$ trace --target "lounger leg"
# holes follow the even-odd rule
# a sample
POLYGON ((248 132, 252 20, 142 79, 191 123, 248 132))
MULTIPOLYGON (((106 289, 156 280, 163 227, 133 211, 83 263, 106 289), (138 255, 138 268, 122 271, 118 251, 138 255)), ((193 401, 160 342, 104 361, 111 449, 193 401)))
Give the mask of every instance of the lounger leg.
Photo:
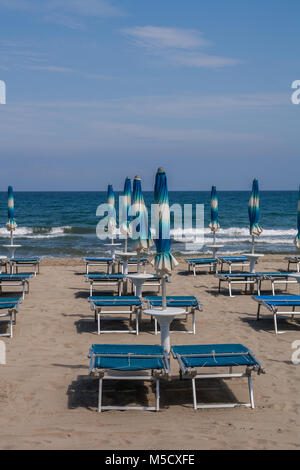
POLYGON ((98 412, 100 413, 102 410, 102 395, 103 383, 103 379, 101 378, 99 378, 99 389, 98 406, 98 412))
POLYGON ((98 326, 98 335, 102 334, 101 333, 101 329, 100 326, 101 328, 100 320, 101 322, 100 317, 100 313, 97 314, 98 326))
POLYGON ((159 411, 159 406, 160 396, 159 379, 156 379, 156 411, 159 411))
POLYGON ((93 284, 91 281, 90 286, 90 296, 94 295, 93 294, 93 284))
POLYGON ((196 328, 195 315, 195 310, 193 310, 192 319, 193 317, 193 333, 195 336, 196 332, 196 328))
POLYGON ((230 297, 233 297, 232 292, 231 286, 231 282, 229 280, 228 284, 229 294, 230 297))
POLYGON ((193 273, 195 277, 196 275, 196 267, 194 264, 193 269, 193 273))
POLYGON ((275 312, 274 315, 274 321, 275 333, 278 334, 277 321, 277 316, 275 312))
POLYGON ((274 297, 275 295, 275 288, 274 281, 270 281, 272 282, 272 293, 274 297))
POLYGON ((260 312, 261 304, 258 304, 257 315, 257 320, 260 320, 260 312))
POLYGON ((261 280, 257 281, 257 294, 260 295, 261 295, 261 281, 259 281, 261 280))
POLYGON ((249 392, 251 408, 254 409, 255 405, 254 407, 254 398, 252 382, 251 375, 250 373, 248 377, 248 382, 249 392))
POLYGON ((10 337, 13 338, 13 316, 11 312, 10 319, 10 337))
POLYGON ((193 395, 193 399, 194 409, 197 410, 197 406, 196 389, 196 379, 194 378, 192 378, 192 383, 193 395))
POLYGON ((155 335, 159 334, 158 333, 157 319, 155 318, 154 317, 155 329, 155 335))
POLYGON ((136 311, 136 335, 139 335, 139 317, 140 313, 137 309, 136 311))

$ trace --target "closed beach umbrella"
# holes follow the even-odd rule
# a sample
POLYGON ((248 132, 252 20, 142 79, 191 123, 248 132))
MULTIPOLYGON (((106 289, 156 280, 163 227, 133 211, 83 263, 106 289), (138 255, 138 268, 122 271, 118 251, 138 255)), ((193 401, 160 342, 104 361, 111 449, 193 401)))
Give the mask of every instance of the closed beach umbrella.
POLYGON ((254 253, 254 236, 258 236, 262 233, 263 229, 259 225, 260 218, 259 195, 259 191, 258 180, 254 178, 253 182, 252 191, 248 206, 248 210, 250 226, 250 234, 252 237, 252 253, 254 253))
POLYGON ((170 251, 171 247, 170 230, 170 212, 168 196, 167 179, 165 169, 159 168, 156 175, 154 193, 154 201, 157 206, 156 217, 158 217, 156 225, 158 232, 155 239, 156 253, 154 260, 154 265, 158 274, 162 276, 162 307, 166 309, 166 275, 171 272, 178 263, 170 251))
POLYGON ((110 183, 108 186, 107 193, 108 216, 108 219, 107 230, 110 235, 110 237, 113 243, 113 241, 116 229, 116 218, 115 201, 115 197, 113 189, 113 187, 110 183))
POLYGON ((212 186, 211 193, 211 199, 210 203, 211 209, 211 220, 209 226, 211 230, 213 233, 214 239, 213 243, 215 244, 216 238, 216 233, 220 227, 218 213, 218 200, 216 188, 215 186, 212 186))
POLYGON ((15 222, 14 215, 14 199, 13 190, 12 186, 8 186, 8 221, 6 225, 8 231, 10 231, 11 235, 11 245, 13 245, 13 232, 17 227, 16 220, 15 222))
POLYGON ((138 254, 138 272, 140 272, 140 253, 143 251, 147 251, 153 244, 151 237, 150 229, 148 221, 148 212, 144 200, 141 183, 141 177, 135 176, 133 183, 133 197, 131 210, 131 214, 134 219, 131 223, 131 228, 134 227, 134 230, 132 230, 132 235, 134 250, 136 250, 138 254))
POLYGON ((299 187, 298 204, 297 221, 297 225, 298 233, 295 239, 295 243, 297 251, 298 250, 300 250, 300 185, 299 187))
POLYGON ((125 180, 124 189, 122 200, 122 222, 120 225, 120 230, 125 236, 125 252, 127 252, 128 236, 130 236, 129 210, 130 210, 131 205, 132 201, 132 194, 131 181, 129 177, 128 176, 125 180))

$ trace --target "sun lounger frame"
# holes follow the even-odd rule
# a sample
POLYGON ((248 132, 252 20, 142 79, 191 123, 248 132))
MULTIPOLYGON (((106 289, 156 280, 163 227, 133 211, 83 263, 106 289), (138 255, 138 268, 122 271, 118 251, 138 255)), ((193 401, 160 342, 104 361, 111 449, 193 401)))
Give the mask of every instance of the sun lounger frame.
POLYGON ((106 258, 108 259, 102 258, 98 258, 100 259, 94 258, 95 259, 89 258, 84 258, 85 266, 85 272, 87 276, 89 273, 89 267, 92 266, 106 266, 107 270, 107 274, 111 274, 112 273, 112 269, 114 262, 115 261, 111 258, 106 258))
MULTIPOLYGON (((18 287, 22 287, 22 298, 24 301, 25 295, 25 293, 29 294, 29 279, 31 275, 32 274, 28 274, 28 277, 24 278, 18 278, 16 274, 16 279, 7 277, 8 278, 1 278, 1 274, 0 277, 0 292, 2 292, 2 288, 5 287, 11 287, 13 286, 18 287)), ((19 275, 22 276, 24 275, 19 275)))
POLYGON ((218 292, 221 292, 221 282, 227 282, 228 286, 229 296, 233 298, 232 291, 232 285, 236 284, 240 284, 245 285, 245 293, 247 293, 247 289, 248 285, 252 288, 256 285, 258 295, 260 295, 260 276, 254 273, 238 273, 242 275, 239 275, 231 273, 227 274, 223 273, 218 273, 214 275, 219 279, 218 292))
POLYGON ((261 306, 263 306, 269 310, 273 315, 275 334, 281 334, 285 332, 278 330, 277 318, 280 316, 290 316, 294 319, 294 316, 300 316, 300 311, 296 311, 295 308, 300 306, 300 296, 273 296, 259 296, 253 296, 252 298, 258 303, 257 316, 257 320, 260 321, 260 314, 261 306), (285 310, 283 311, 278 309, 281 307, 285 307, 283 306, 290 307, 294 310, 290 311, 285 310), (280 305, 272 305, 272 300, 278 304, 280 305), (295 297, 295 301, 294 305, 290 305, 294 302, 293 301, 292 297, 295 297), (286 297, 287 300, 280 299, 280 297, 286 297), (268 303, 267 297, 269 297, 269 301, 268 303), (289 301, 287 297, 291 297, 289 301))
MULTIPOLYGON (((39 258, 33 259, 29 259, 23 258, 25 259, 17 258, 13 258, 9 260, 11 274, 14 274, 14 268, 17 275, 18 273, 19 275, 19 267, 23 266, 24 267, 33 267, 34 271, 34 275, 36 278, 36 275, 40 273, 40 260, 39 258)), ((23 273, 26 274, 28 273, 23 273)))
MULTIPOLYGON (((266 373, 265 372, 261 365, 249 349, 247 353, 243 352, 239 353, 224 353, 198 354, 181 354, 175 351, 171 348, 172 356, 178 361, 180 368, 180 379, 188 379, 192 381, 193 403, 194 410, 200 409, 223 408, 232 408, 240 406, 244 406, 253 409, 255 408, 253 387, 251 375, 254 370, 259 374, 266 373), (224 379, 241 378, 244 377, 248 379, 249 402, 222 403, 214 404, 198 404, 197 399, 196 380, 207 379, 224 379), (194 357, 201 358, 199 357, 238 356, 244 355, 246 354, 252 358, 252 360, 256 361, 256 365, 245 366, 245 372, 232 373, 233 367, 243 367, 242 365, 234 365, 226 366, 230 369, 228 373, 198 373, 198 368, 195 367, 191 368, 186 366, 181 357, 194 357)), ((202 371, 205 367, 201 367, 202 371)))
POLYGON ((228 265, 228 272, 232 274, 232 267, 241 267, 243 272, 245 266, 246 267, 251 265, 249 263, 247 258, 242 256, 234 257, 229 257, 222 256, 218 257, 217 256, 218 262, 220 265, 220 271, 218 268, 218 272, 222 273, 227 271, 224 271, 224 265, 228 265), (241 258, 245 259, 243 260, 245 261, 240 261, 241 258))
POLYGON ((154 411, 159 412, 160 396, 160 377, 170 372, 168 360, 166 354, 155 355, 127 354, 128 358, 134 357, 135 359, 156 358, 158 357, 162 359, 164 365, 164 369, 152 369, 150 374, 146 374, 145 370, 139 371, 126 371, 107 369, 93 368, 93 359, 97 357, 126 357, 126 354, 95 354, 90 347, 89 356, 91 358, 89 372, 91 376, 99 377, 98 400, 98 412, 100 413, 104 410, 131 410, 154 411), (111 380, 127 380, 131 381, 135 380, 140 381, 146 381, 155 382, 155 406, 116 406, 102 405, 103 397, 103 381, 108 381, 111 380))
POLYGON ((7 302, 1 301, 0 304, 9 305, 9 307, 7 307, 7 312, 3 313, 1 313, 2 309, 0 309, 0 319, 9 317, 9 333, 2 333, 1 332, 0 337, 8 337, 13 338, 13 325, 16 324, 16 315, 18 311, 19 301, 15 302, 7 302))
MULTIPOLYGON (((129 309, 125 310, 105 310, 102 308, 109 307, 108 305, 96 305, 102 301, 89 299, 91 309, 94 313, 97 324, 97 329, 98 335, 105 333, 123 333, 134 334, 139 335, 139 320, 141 316, 142 306, 141 300, 137 298, 138 305, 133 305, 128 302, 129 309), (101 316, 102 320, 106 320, 105 315, 110 315, 114 314, 129 314, 129 325, 132 321, 132 316, 135 315, 135 329, 131 330, 130 329, 124 330, 101 330, 101 316)), ((113 297, 112 303, 112 307, 117 306, 118 302, 118 297, 113 297)), ((102 302, 107 304, 110 299, 103 297, 102 302)), ((126 297, 122 296, 119 303, 125 303, 126 297)), ((124 320, 124 318, 118 318, 114 317, 113 320, 124 320)))
POLYGON ((290 264, 296 264, 296 268, 297 272, 300 272, 300 256, 291 256, 289 257, 285 257, 284 259, 288 261, 288 264, 287 271, 290 271, 290 264))
POLYGON ((94 287, 98 286, 99 287, 105 287, 110 286, 117 287, 118 291, 118 296, 121 296, 124 279, 123 277, 108 278, 102 277, 96 278, 98 277, 92 278, 88 277, 91 275, 87 274, 89 275, 86 275, 86 280, 91 283, 90 284, 90 296, 93 296, 93 291, 94 287))
POLYGON ((194 276, 196 276, 196 269, 198 268, 209 267, 209 273, 212 273, 216 271, 218 262, 217 258, 199 258, 199 261, 203 260, 203 263, 199 262, 196 262, 196 259, 185 259, 185 260, 188 264, 188 270, 189 274, 192 270, 194 276))
MULTIPOLYGON (((196 306, 189 304, 187 300, 186 305, 182 305, 186 302, 184 300, 180 300, 180 296, 167 296, 167 306, 171 306, 171 303, 173 308, 176 304, 176 297, 178 297, 177 303, 180 303, 180 307, 186 308, 185 318, 187 322, 187 320, 190 315, 192 316, 192 330, 188 330, 183 332, 189 334, 196 334, 196 319, 195 317, 196 311, 203 311, 202 305, 196 297, 192 296, 197 303, 196 306)), ((157 307, 152 304, 153 299, 148 295, 145 300, 149 309, 157 307)), ((155 335, 159 334, 158 333, 158 322, 156 318, 154 318, 154 327, 155 335)), ((179 316, 173 320, 182 320, 179 316)), ((170 330, 171 332, 175 330, 170 330)))

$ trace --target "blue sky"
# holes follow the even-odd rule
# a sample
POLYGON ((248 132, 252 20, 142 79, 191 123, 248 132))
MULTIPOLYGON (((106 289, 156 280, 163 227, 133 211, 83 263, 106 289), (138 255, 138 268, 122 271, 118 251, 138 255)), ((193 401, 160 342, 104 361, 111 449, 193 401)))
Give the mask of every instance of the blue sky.
POLYGON ((300 107, 291 103, 291 83, 300 78, 299 57, 299 0, 263 0, 219 0, 211 1, 187 0, 0 0, 0 79, 7 83, 7 105, 0 105, 0 127, 1 191, 11 184, 18 190, 104 190, 109 181, 117 189, 122 188, 125 176, 141 175, 145 189, 152 189, 156 167, 166 167, 170 189, 209 190, 213 183, 220 189, 250 189, 253 176, 259 178, 261 189, 297 189, 299 182, 299 133, 300 107))

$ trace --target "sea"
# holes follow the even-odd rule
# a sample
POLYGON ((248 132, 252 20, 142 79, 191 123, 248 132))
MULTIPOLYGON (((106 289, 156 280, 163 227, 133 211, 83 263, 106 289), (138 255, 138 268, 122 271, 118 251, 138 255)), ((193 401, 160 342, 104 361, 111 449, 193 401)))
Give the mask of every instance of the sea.
MULTIPOLYGON (((96 228, 100 218, 96 216, 97 207, 106 202, 106 192, 15 192, 15 218, 18 226, 14 234, 14 243, 22 246, 15 253, 20 256, 63 257, 77 257, 109 254, 105 242, 97 237, 96 228)), ((260 191, 261 225, 263 229, 262 235, 255 240, 255 251, 262 253, 273 253, 291 254, 295 253, 295 246, 293 242, 297 232, 297 191, 260 191)), ((248 203, 250 195, 249 191, 218 191, 220 228, 216 236, 216 243, 224 246, 219 253, 232 254, 249 252, 251 240, 249 232, 248 203)), ((170 205, 179 204, 183 208, 185 204, 204 205, 204 243, 199 243, 199 238, 194 238, 190 227, 183 233, 184 239, 180 238, 182 232, 171 223, 172 250, 175 254, 182 255, 206 254, 210 250, 206 247, 213 241, 209 228, 210 214, 210 192, 200 191, 169 191, 170 205)), ((0 192, 0 246, 9 243, 9 234, 6 228, 7 216, 7 192, 0 192)), ((145 202, 150 212, 150 207, 153 202, 153 192, 144 191, 145 202)), ((8 251, 1 247, 0 254, 4 255, 8 251)), ((117 192, 115 194, 118 207, 118 196, 122 194, 117 192)), ((196 215, 194 210, 194 224, 196 215)))

